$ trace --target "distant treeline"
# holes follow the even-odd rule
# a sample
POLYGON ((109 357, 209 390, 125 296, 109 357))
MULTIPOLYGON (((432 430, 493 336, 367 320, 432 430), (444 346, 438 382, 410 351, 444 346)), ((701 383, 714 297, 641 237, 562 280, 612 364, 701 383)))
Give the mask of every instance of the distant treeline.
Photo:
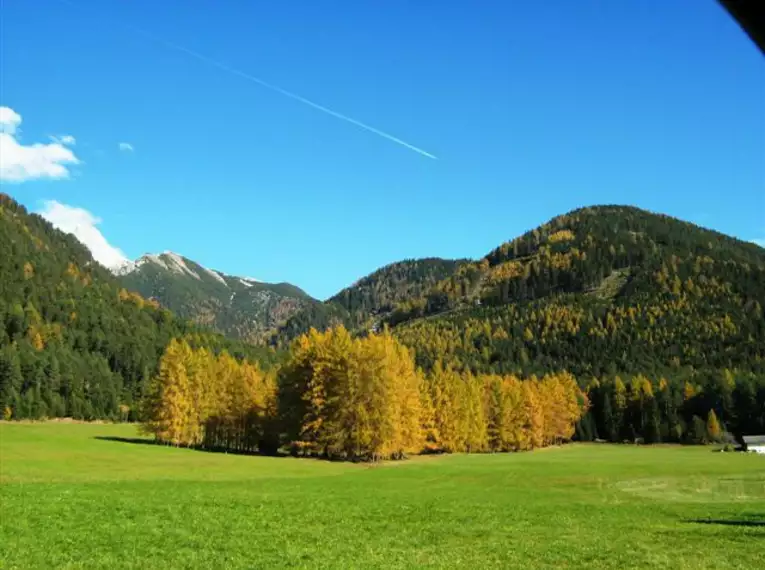
POLYGON ((684 443, 705 443, 722 441, 726 432, 735 437, 744 434, 765 433, 765 380, 750 373, 735 375, 727 369, 700 382, 672 382, 662 377, 655 381, 638 374, 625 382, 619 376, 601 381, 592 379, 586 392, 592 405, 577 427, 577 438, 583 440, 604 439, 610 441, 643 441, 647 443, 669 442, 684 443))

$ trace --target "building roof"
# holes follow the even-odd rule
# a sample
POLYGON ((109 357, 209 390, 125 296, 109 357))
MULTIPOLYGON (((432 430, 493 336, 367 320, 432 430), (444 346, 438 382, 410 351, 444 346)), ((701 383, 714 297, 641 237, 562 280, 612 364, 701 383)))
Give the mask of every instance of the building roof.
POLYGON ((765 445, 765 435, 751 435, 747 436, 743 436, 743 440, 745 445, 765 445))

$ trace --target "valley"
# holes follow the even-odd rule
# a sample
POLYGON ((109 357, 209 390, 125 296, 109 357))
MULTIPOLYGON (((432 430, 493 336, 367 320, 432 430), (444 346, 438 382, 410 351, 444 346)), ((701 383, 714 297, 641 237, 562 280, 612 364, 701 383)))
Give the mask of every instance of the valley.
POLYGON ((762 70, 765 23, 751 2, 410 2, 225 2, 41 0, 0 5, 0 570, 305 569, 757 569, 765 565, 765 79, 762 70))

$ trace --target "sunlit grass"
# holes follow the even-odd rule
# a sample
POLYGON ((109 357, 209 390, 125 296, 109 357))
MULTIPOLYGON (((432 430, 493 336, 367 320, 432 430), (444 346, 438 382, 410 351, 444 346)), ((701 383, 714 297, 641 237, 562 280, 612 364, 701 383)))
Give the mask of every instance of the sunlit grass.
POLYGON ((267 458, 217 454, 96 438, 136 438, 133 426, 100 424, 1 424, 0 429, 0 558, 3 568, 467 568, 765 568, 765 458, 735 453, 713 453, 709 448, 575 445, 522 454, 441 456, 373 466, 284 458, 267 458))

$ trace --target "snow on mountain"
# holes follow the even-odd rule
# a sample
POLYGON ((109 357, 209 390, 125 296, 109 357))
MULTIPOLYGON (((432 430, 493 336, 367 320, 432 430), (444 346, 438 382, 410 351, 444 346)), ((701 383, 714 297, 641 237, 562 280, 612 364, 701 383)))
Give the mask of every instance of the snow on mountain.
POLYGON ((186 274, 201 281, 200 276, 186 265, 184 260, 181 256, 170 251, 164 251, 160 256, 152 255, 149 256, 152 261, 175 273, 186 274))
POLYGON ((137 268, 137 263, 129 260, 124 261, 107 267, 113 274, 118 276, 125 275, 133 271, 137 268))
MULTIPOLYGON (((127 261, 115 266, 109 268, 114 274, 119 276, 128 274, 138 269, 148 263, 152 263, 168 271, 179 274, 185 274, 198 280, 202 279, 201 275, 187 264, 185 258, 175 252, 169 251, 165 251, 160 254, 146 254, 134 262, 127 261)), ((214 279, 223 285, 229 288, 228 284, 220 273, 202 266, 195 263, 206 275, 214 279)))
POLYGON ((233 337, 260 342, 268 331, 283 324, 286 320, 304 308, 316 302, 298 288, 286 283, 268 284, 252 278, 229 275, 205 267, 170 250, 155 254, 145 254, 133 262, 128 262, 112 269, 125 287, 155 301, 184 319, 188 319, 233 337))
POLYGON ((203 271, 204 271, 213 278, 223 284, 224 286, 229 287, 228 283, 225 280, 219 272, 202 267, 203 271))

